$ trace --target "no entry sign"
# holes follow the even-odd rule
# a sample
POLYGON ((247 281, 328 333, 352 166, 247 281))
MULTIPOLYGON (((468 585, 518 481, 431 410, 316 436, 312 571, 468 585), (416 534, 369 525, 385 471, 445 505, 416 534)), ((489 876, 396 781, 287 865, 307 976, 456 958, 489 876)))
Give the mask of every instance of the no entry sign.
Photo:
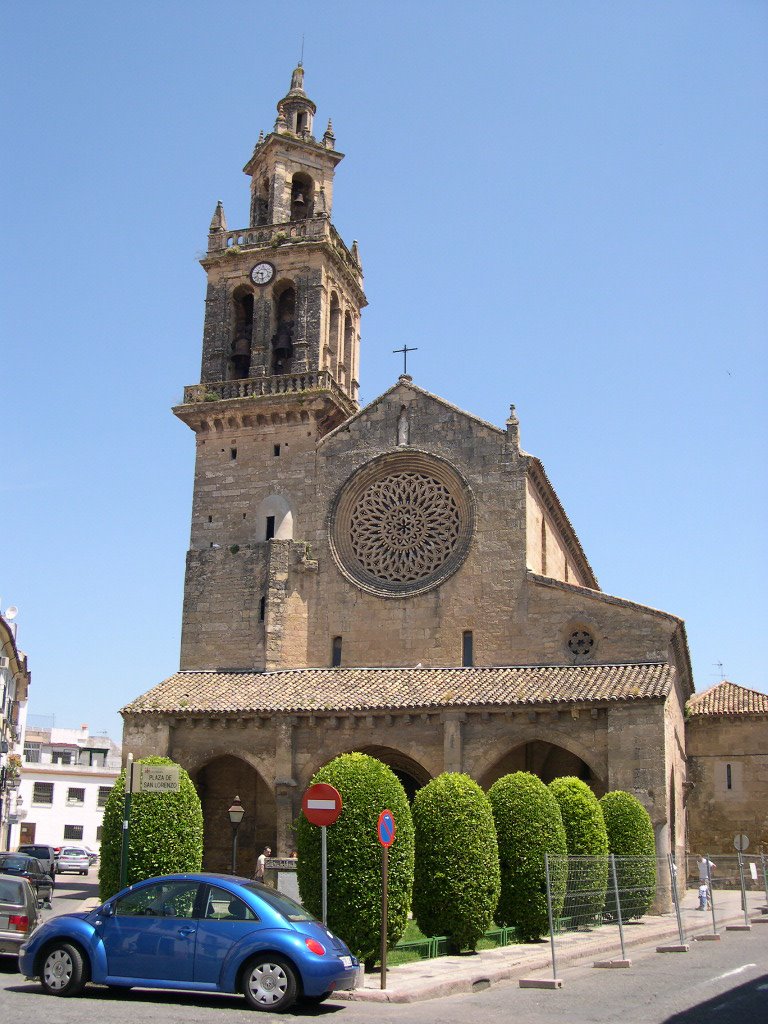
POLYGON ((391 846, 395 838, 396 828, 393 813, 387 809, 380 813, 377 828, 379 841, 382 846, 386 848, 391 846))
POLYGON ((318 783, 309 787, 304 794, 302 802, 302 811, 309 822, 317 826, 326 826, 334 824, 342 812, 342 799, 340 793, 330 784, 318 783))

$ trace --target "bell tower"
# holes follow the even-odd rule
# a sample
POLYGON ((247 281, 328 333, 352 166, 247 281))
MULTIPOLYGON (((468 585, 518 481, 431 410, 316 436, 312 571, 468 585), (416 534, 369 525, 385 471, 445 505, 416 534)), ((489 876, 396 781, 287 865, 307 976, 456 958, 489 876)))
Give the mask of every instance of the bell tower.
POLYGON ((277 118, 270 134, 261 133, 244 171, 251 181, 248 226, 230 230, 221 202, 216 206, 209 230, 207 252, 201 261, 207 280, 200 382, 185 388, 183 402, 172 410, 198 437, 190 551, 187 556, 181 668, 258 668, 270 665, 266 632, 270 561, 276 553, 267 542, 305 538, 311 516, 308 488, 313 478, 315 442, 357 411, 361 309, 367 304, 357 243, 347 248, 331 221, 335 169, 341 160, 330 120, 319 142, 313 134, 316 106, 304 90, 304 68, 300 65, 293 70, 289 92, 277 102, 277 118))

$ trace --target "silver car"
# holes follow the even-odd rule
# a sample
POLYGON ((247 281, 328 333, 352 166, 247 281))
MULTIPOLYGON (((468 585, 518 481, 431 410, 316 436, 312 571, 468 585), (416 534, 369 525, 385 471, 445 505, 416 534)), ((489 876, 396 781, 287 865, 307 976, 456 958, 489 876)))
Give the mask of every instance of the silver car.
POLYGON ((37 898, 29 883, 25 878, 0 875, 0 955, 18 955, 19 948, 35 929, 39 922, 37 898))
POLYGON ((66 846, 62 848, 57 861, 57 870, 60 873, 71 872, 87 875, 90 865, 90 860, 86 851, 82 848, 66 846))

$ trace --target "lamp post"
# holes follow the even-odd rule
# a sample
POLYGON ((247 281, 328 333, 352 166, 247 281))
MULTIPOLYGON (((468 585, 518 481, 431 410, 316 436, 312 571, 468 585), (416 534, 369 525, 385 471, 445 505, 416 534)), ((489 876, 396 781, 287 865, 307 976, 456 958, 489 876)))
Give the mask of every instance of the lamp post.
POLYGON ((236 796, 233 803, 228 810, 229 817, 233 832, 232 851, 232 860, 231 873, 236 875, 237 839, 237 832, 245 813, 245 810, 240 801, 239 796, 236 796))

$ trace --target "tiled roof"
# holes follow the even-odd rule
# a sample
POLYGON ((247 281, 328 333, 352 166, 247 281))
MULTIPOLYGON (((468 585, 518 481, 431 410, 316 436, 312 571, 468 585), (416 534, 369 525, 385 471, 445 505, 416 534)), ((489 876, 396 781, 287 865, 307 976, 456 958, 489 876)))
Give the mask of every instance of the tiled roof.
POLYGON ((440 668, 313 668, 260 672, 238 671, 184 671, 177 673, 121 709, 129 714, 191 714, 351 712, 394 709, 398 710, 468 706, 548 705, 664 698, 670 691, 673 672, 669 665, 660 663, 609 665, 440 668))
POLYGON ((695 695, 688 701, 687 707, 689 715, 723 715, 768 714, 768 695, 736 685, 728 681, 722 681, 703 692, 695 695))

